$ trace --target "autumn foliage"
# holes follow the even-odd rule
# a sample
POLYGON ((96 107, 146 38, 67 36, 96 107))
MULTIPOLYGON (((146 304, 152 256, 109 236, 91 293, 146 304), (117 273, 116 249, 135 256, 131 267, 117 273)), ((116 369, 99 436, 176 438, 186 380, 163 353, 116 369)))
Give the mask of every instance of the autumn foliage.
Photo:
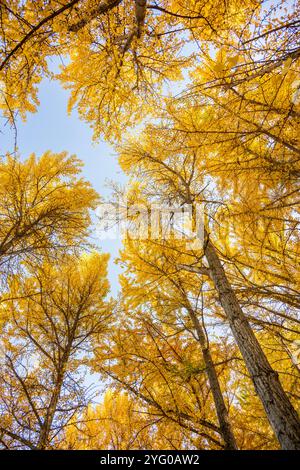
POLYGON ((300 149, 300 1, 220 0, 86 0, 40 1, 0 0, 0 111, 16 137, 19 119, 38 111, 38 84, 47 76, 69 91, 69 112, 76 108, 80 118, 93 128, 94 139, 103 138, 117 150, 120 164, 130 183, 124 188, 114 185, 110 203, 129 207, 130 229, 139 227, 138 207, 149 215, 153 205, 166 208, 190 206, 191 212, 189 231, 195 230, 197 207, 203 207, 203 234, 195 242, 178 235, 173 212, 169 218, 170 232, 167 238, 161 229, 154 236, 147 227, 142 239, 135 239, 132 230, 123 234, 123 247, 116 261, 122 270, 118 296, 111 298, 107 270, 109 256, 92 242, 96 208, 102 200, 81 174, 83 162, 67 153, 21 156, 16 149, 0 159, 0 362, 0 448, 5 449, 241 449, 300 449, 299 399, 300 395, 300 270, 299 203, 300 149), (60 59, 60 72, 51 70, 51 58, 60 59))

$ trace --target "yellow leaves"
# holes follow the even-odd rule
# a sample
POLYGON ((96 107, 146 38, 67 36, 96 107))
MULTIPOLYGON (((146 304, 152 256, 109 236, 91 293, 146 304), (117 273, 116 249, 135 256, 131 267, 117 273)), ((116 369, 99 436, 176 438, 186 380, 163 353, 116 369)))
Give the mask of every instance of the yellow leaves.
POLYGON ((182 15, 186 15, 188 18, 179 20, 182 23, 188 28, 191 28, 191 34, 199 40, 203 40, 203 44, 207 40, 212 40, 216 38, 227 38, 230 30, 236 30, 237 32, 242 28, 247 16, 253 14, 253 10, 258 7, 258 0, 248 0, 241 3, 234 0, 230 0, 225 3, 221 0, 210 0, 203 2, 186 0, 184 1, 172 0, 168 8, 182 15), (192 23, 189 19, 191 15, 193 19, 192 23))
POLYGON ((214 71, 218 73, 216 74, 222 74, 226 69, 226 56, 223 50, 224 49, 219 49, 216 56, 213 67, 214 71))
POLYGON ((108 389, 105 393, 102 403, 94 408, 90 407, 84 414, 80 423, 75 423, 67 428, 63 448, 82 449, 104 449, 113 448, 116 450, 132 450, 144 448, 158 449, 162 448, 166 449, 170 447, 170 440, 174 439, 177 444, 180 442, 180 431, 174 423, 166 424, 164 420, 158 419, 153 420, 153 416, 147 412, 147 408, 137 401, 136 398, 131 396, 126 393, 108 389))
POLYGON ((228 66, 230 69, 236 66, 239 62, 240 58, 239 54, 237 54, 235 55, 227 58, 227 62, 228 66))
POLYGON ((127 202, 129 209, 131 205, 136 205, 145 203, 145 200, 142 193, 143 187, 143 183, 139 181, 135 181, 133 180, 129 186, 125 194, 125 199, 127 202))
MULTIPOLYGON (((15 277, 10 284, 10 293, 2 300, 6 310, 12 308, 13 315, 7 319, 8 325, 15 320, 18 327, 27 323, 30 328, 32 337, 42 335, 44 339, 44 347, 47 348, 47 343, 55 332, 66 336, 73 322, 78 322, 75 333, 80 336, 85 330, 87 337, 92 333, 97 334, 108 325, 111 305, 107 302, 106 297, 108 293, 109 285, 107 279, 107 267, 108 255, 93 253, 89 255, 78 258, 71 256, 65 256, 54 264, 46 261, 39 266, 33 265, 27 265, 27 275, 19 280, 15 277), (56 326, 53 331, 51 322, 55 322, 56 326)), ((21 328, 19 332, 20 337, 26 338, 28 331, 21 328)), ((67 341, 67 337, 63 340, 67 341)))
POLYGON ((1 307, 7 314, 5 318, 5 341, 0 341, 5 353, 5 362, 1 354, 1 382, 5 380, 7 399, 0 401, 6 405, 1 409, 13 417, 12 427, 23 432, 23 417, 26 412, 26 420, 32 427, 31 443, 35 448, 40 438, 40 421, 49 422, 45 446, 50 447, 58 445, 53 432, 55 414, 55 430, 59 425, 61 432, 74 416, 74 411, 82 408, 85 403, 85 388, 84 381, 88 358, 92 351, 93 343, 102 350, 112 323, 112 303, 107 301, 108 283, 106 278, 108 256, 97 253, 92 253, 86 256, 79 257, 67 255, 50 259, 46 261, 27 265, 23 276, 13 278, 6 298, 2 298, 1 307), (12 398, 10 390, 14 391, 12 398))
MULTIPOLYGON (((134 1, 125 0, 107 14, 87 15, 100 5, 96 0, 86 0, 48 23, 19 48, 0 73, 0 107, 12 123, 17 110, 23 117, 38 106, 37 87, 41 77, 48 74, 47 58, 54 54, 65 54, 70 60, 59 76, 64 87, 70 90, 69 113, 77 106, 79 114, 94 130, 94 139, 102 135, 114 142, 124 140, 126 130, 153 120, 141 135, 135 134, 120 151, 121 167, 132 178, 123 196, 128 201, 130 222, 137 225, 139 205, 148 210, 153 202, 170 207, 205 202, 205 223, 227 275, 252 322, 258 322, 262 332, 260 340, 266 350, 272 347, 272 360, 287 365, 291 363, 281 343, 273 340, 279 330, 282 341, 287 330, 295 327, 285 320, 293 309, 299 285, 297 266, 300 246, 296 228, 298 162, 297 143, 299 137, 297 60, 277 58, 272 39, 255 54, 257 42, 247 41, 258 24, 255 10, 259 1, 209 0, 205 2, 168 0, 162 3, 169 13, 148 7, 142 38, 135 34, 134 1), (192 67, 198 61, 191 75, 195 83, 178 98, 162 98, 170 81, 181 80, 183 67, 192 67), (265 335, 265 324, 274 337, 265 335)), ((109 389, 98 408, 89 407, 67 431, 66 442, 75 448, 139 448, 174 446, 214 447, 206 438, 195 438, 182 425, 181 414, 190 413, 190 421, 202 437, 201 418, 216 422, 215 406, 201 355, 200 337, 189 313, 192 309, 206 331, 221 388, 233 410, 233 421, 241 442, 254 447, 248 434, 256 429, 252 416, 263 417, 263 412, 249 386, 244 367, 233 346, 224 345, 227 328, 216 288, 207 270, 204 246, 198 239, 187 248, 186 241, 177 238, 174 233, 167 239, 161 231, 152 238, 139 239, 126 235, 120 262, 125 269, 120 281, 122 290, 117 304, 108 302, 107 256, 94 251, 75 257, 87 242, 91 211, 99 200, 91 186, 80 177, 82 163, 74 156, 47 152, 39 158, 32 154, 25 162, 10 157, 0 164, 1 262, 5 274, 22 267, 22 276, 7 279, 7 294, 1 297, 0 322, 7 335, 3 342, 8 351, 25 362, 30 352, 34 352, 27 379, 46 403, 59 362, 68 350, 69 359, 60 370, 71 374, 89 365, 96 371, 119 379, 119 388, 129 385, 130 395, 109 389), (112 327, 110 318, 115 306, 117 311, 117 324, 112 327), (154 427, 146 417, 160 414, 154 427), (45 384, 42 395, 38 383, 45 384), (87 357, 93 347, 94 358, 87 357)), ((17 45, 36 24, 57 8, 56 2, 24 1, 19 20, 1 9, 0 60, 17 45)), ((255 446, 272 440, 265 424, 258 438, 255 433, 255 446)), ((18 388, 21 413, 28 412, 27 398, 18 388)), ((287 391, 293 390, 294 382, 282 374, 287 391)), ((191 233, 194 224, 190 219, 182 229, 191 233)), ((271 34, 271 24, 261 31, 271 34)), ((19 3, 13 0, 11 5, 18 11, 19 3)))
POLYGON ((240 54, 236 54, 232 55, 232 51, 225 48, 219 48, 216 53, 215 58, 211 56, 207 56, 203 63, 192 72, 192 77, 199 83, 204 83, 209 82, 216 79, 225 78, 225 80, 229 82, 229 77, 234 73, 234 69, 239 63, 242 60, 240 54))
POLYGON ((106 278, 107 276, 107 265, 109 258, 109 254, 102 254, 95 252, 90 253, 82 255, 79 266, 78 271, 78 282, 76 279, 77 286, 90 286, 88 287, 93 293, 93 289, 99 293, 100 288, 102 293, 103 298, 108 292, 109 288, 109 284, 106 278))
POLYGON ((0 82, 0 107, 4 107, 6 103, 6 86, 4 81, 2 79, 0 82))
POLYGON ((272 232, 268 234, 268 240, 272 248, 276 250, 277 252, 281 251, 281 243, 280 236, 276 233, 272 233, 272 232))
POLYGON ((287 73, 289 70, 293 62, 293 60, 290 56, 284 63, 283 69, 282 70, 283 74, 287 73))
POLYGON ((10 157, 0 163, 0 203, 2 218, 0 232, 2 243, 1 247, 2 253, 7 261, 18 253, 24 259, 38 254, 42 257, 46 256, 60 247, 65 246, 65 251, 80 243, 85 243, 90 223, 90 210, 96 207, 98 196, 88 183, 78 176, 81 170, 82 163, 74 156, 68 156, 66 152, 59 154, 53 154, 47 151, 39 160, 34 154, 22 162, 16 158, 10 157))
POLYGON ((17 71, 15 72, 11 72, 5 76, 0 73, 0 81, 6 85, 2 86, 0 102, 0 109, 5 117, 6 117, 12 125, 15 118, 15 114, 18 112, 23 120, 25 120, 27 112, 32 113, 36 112, 39 101, 37 97, 37 86, 40 82, 41 78, 37 76, 33 78, 29 81, 29 85, 25 86, 26 76, 19 77, 20 73, 17 71))
MULTIPOLYGON (((176 40, 166 43, 163 48, 161 42, 155 36, 149 35, 145 44, 144 38, 135 38, 126 46, 128 38, 124 37, 124 26, 117 21, 116 15, 110 15, 110 22, 115 25, 114 31, 101 25, 101 40, 95 38, 95 43, 91 43, 91 37, 83 32, 70 50, 71 58, 71 63, 63 69, 58 78, 62 81, 64 87, 71 90, 71 95, 69 103, 69 112, 76 104, 80 114, 94 129, 94 138, 98 139, 100 135, 104 135, 107 139, 120 140, 125 130, 140 122, 146 116, 151 114, 158 98, 158 93, 166 80, 175 80, 180 78, 180 69, 187 61, 176 57, 172 51, 176 46, 176 40), (143 98, 143 106, 140 105, 143 98)), ((96 30, 92 34, 96 35, 96 30)))
MULTIPOLYGON (((27 112, 35 112, 39 102, 37 96, 37 88, 43 76, 47 76, 48 70, 46 59, 46 55, 51 55, 55 53, 54 48, 52 50, 47 40, 50 36, 48 31, 44 29, 37 31, 37 36, 29 34, 31 29, 39 20, 39 15, 36 10, 36 6, 32 5, 32 2, 26 1, 24 5, 20 6, 20 2, 10 2, 10 11, 6 10, 5 6, 1 7, 2 31, 0 38, 1 49, 0 58, 0 81, 5 84, 5 93, 0 102, 0 109, 12 124, 17 114, 24 120, 27 112), (25 40, 28 34, 28 41, 25 40)), ((40 2, 36 2, 41 7, 40 2)))
POLYGON ((69 113, 77 103, 79 113, 93 126, 95 130, 94 136, 96 140, 100 134, 104 134, 108 138, 120 138, 120 134, 129 126, 138 120, 141 116, 141 111, 137 106, 137 100, 133 90, 134 84, 134 77, 130 69, 122 70, 116 55, 112 54, 110 61, 106 64, 106 58, 105 53, 94 54, 82 48, 77 53, 76 60, 73 62, 61 73, 60 77, 65 87, 72 89, 71 97, 69 103, 69 113))
MULTIPOLYGON (((167 1, 167 12, 148 8, 141 37, 135 33, 137 29, 134 2, 130 0, 125 0, 102 13, 96 0, 90 0, 70 6, 57 15, 58 7, 54 1, 44 3, 27 0, 20 8, 19 2, 12 3, 12 11, 20 11, 19 15, 12 15, 4 8, 2 19, 2 28, 0 61, 4 63, 0 78, 5 84, 5 101, 1 103, 5 114, 12 122, 17 111, 25 118, 27 112, 34 112, 38 104, 37 87, 42 78, 49 75, 47 58, 59 54, 70 57, 71 61, 62 71, 59 78, 65 87, 71 90, 69 111, 77 106, 81 117, 93 127, 95 140, 101 135, 110 140, 120 140, 125 130, 134 126, 155 112, 165 83, 182 79, 182 70, 193 65, 196 54, 192 52, 197 40, 213 40, 221 34, 226 35, 233 26, 238 30, 239 24, 253 9, 257 2, 250 0, 237 7, 236 2, 232 0, 225 5, 222 0, 215 2, 179 2, 175 0, 167 1), (201 11, 200 15, 194 14, 190 20, 191 11, 201 11), (189 34, 180 33, 184 28, 189 34), (181 57, 181 52, 185 47, 185 54, 181 57)), ((217 74, 223 73, 223 64, 215 64, 217 74)), ((233 57, 228 62, 231 68, 237 64, 237 58, 233 57)))

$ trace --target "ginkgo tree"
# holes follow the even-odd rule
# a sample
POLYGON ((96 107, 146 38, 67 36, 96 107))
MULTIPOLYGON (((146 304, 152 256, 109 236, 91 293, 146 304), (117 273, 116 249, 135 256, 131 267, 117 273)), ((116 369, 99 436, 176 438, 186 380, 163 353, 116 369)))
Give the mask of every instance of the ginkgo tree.
POLYGON ((181 70, 193 62, 192 54, 182 54, 184 45, 191 45, 192 51, 201 39, 206 41, 205 51, 213 41, 226 40, 229 30, 242 29, 242 21, 259 10, 259 1, 247 0, 242 7, 234 0, 226 1, 179 2, 172 0, 151 3, 144 0, 65 0, 58 6, 56 1, 38 2, 32 0, 7 2, 1 0, 0 56, 1 106, 7 119, 14 121, 17 112, 23 117, 35 110, 38 104, 37 89, 42 78, 49 75, 49 58, 60 55, 70 57, 70 63, 62 66, 62 70, 58 77, 64 86, 71 89, 70 108, 77 104, 80 115, 93 125, 96 138, 101 134, 110 139, 121 138, 122 131, 150 115, 157 102, 160 90, 164 82, 181 78, 181 70))
POLYGON ((154 426, 162 431, 166 426, 170 428, 169 439, 173 441, 171 429, 179 431, 189 447, 200 449, 218 449, 229 448, 228 444, 223 441, 222 432, 215 420, 214 405, 205 374, 206 367, 201 359, 201 352, 195 340, 191 341, 188 332, 176 325, 169 325, 164 328, 151 321, 150 312, 143 310, 137 318, 135 311, 132 318, 133 327, 119 328, 111 338, 109 348, 105 350, 99 348, 95 349, 95 359, 92 363, 96 371, 112 379, 117 390, 125 389, 136 403, 141 406, 141 413, 159 421, 154 426))
MULTIPOLYGON (((150 315, 150 325, 156 317, 153 328, 158 328, 159 322, 162 323, 162 336, 168 344, 167 338, 176 336, 176 342, 182 343, 183 350, 187 349, 187 344, 191 343, 192 349, 197 351, 195 340, 200 347, 199 363, 204 362, 203 370, 207 375, 209 385, 212 395, 221 435, 226 449, 237 449, 237 444, 229 421, 228 411, 218 378, 218 373, 213 360, 207 332, 205 326, 203 311, 202 285, 193 289, 195 275, 186 273, 176 268, 177 264, 181 263, 177 254, 185 248, 178 243, 172 246, 176 250, 175 259, 170 262, 169 257, 173 258, 172 247, 165 247, 161 240, 143 245, 139 240, 137 245, 132 241, 128 240, 122 255, 122 265, 127 267, 129 276, 122 276, 121 283, 124 287, 123 295, 127 302, 129 311, 133 310, 135 305, 142 308, 148 296, 150 315), (135 275, 137 282, 131 281, 132 263, 135 267, 135 275), (168 332, 168 328, 173 329, 174 333, 168 332), (177 337, 175 328, 178 327, 177 337), (179 340, 181 333, 184 337, 179 340)), ((140 322, 143 323, 143 319, 146 315, 142 309, 140 322)), ((180 357, 179 345, 176 358, 180 357)), ((180 360, 184 366, 186 358, 180 360)), ((197 374, 197 366, 194 373, 197 374)), ((187 378, 189 373, 187 369, 187 378)))
POLYGON ((49 449, 54 448, 59 437, 78 410, 85 408, 91 399, 88 388, 84 380, 86 371, 84 367, 94 338, 100 344, 106 336, 112 323, 113 304, 106 299, 109 287, 106 277, 108 256, 95 253, 75 258, 67 254, 54 266, 50 263, 44 263, 38 268, 34 265, 27 268, 28 274, 22 280, 18 276, 12 277, 10 291, 1 303, 1 381, 3 388, 0 401, 1 424, 0 429, 2 448, 33 449, 49 449))
POLYGON ((276 448, 269 423, 282 449, 300 449, 300 424, 296 410, 299 400, 299 365, 292 349, 299 335, 299 120, 300 1, 225 0, 206 1, 182 0, 88 0, 38 1, 0 0, 0 108, 5 119, 17 130, 18 118, 38 109, 38 85, 44 77, 54 78, 70 91, 69 112, 76 107, 80 116, 94 129, 94 137, 117 143, 122 168, 132 178, 126 195, 132 224, 137 223, 134 205, 142 204, 148 213, 153 203, 169 207, 190 205, 194 229, 198 203, 204 205, 203 239, 194 244, 147 235, 145 242, 131 243, 131 236, 125 237, 121 261, 125 268, 114 330, 106 326, 106 256, 78 257, 87 246, 91 211, 100 200, 88 183, 79 177, 80 163, 75 157, 47 152, 38 160, 34 155, 24 162, 16 155, 0 162, 1 194, 0 264, 4 281, 1 293, 1 327, 6 360, 1 388, 3 423, 0 438, 4 448, 62 448, 65 437, 70 448, 85 447, 135 448, 143 445, 201 448, 276 448), (99 408, 76 405, 85 387, 73 380, 73 372, 90 367, 108 380, 110 389, 99 408), (29 351, 42 358, 43 368, 37 371, 29 351), (61 72, 53 74, 50 63, 61 58, 61 72), (104 311, 104 323, 95 335, 93 326, 104 311), (85 344, 93 355, 87 359, 82 353, 81 344, 85 344), (96 438, 103 428, 103 420, 107 421, 103 441, 96 438), (136 418, 131 412, 134 400, 138 401, 136 418), (225 345, 213 335, 220 329, 225 345), (65 396, 72 375, 71 394, 65 396), (122 403, 128 412, 126 419, 121 412, 122 403), (260 429, 252 418, 259 415, 260 429), (73 346, 78 354, 75 360, 71 353, 73 346), (131 432, 123 432, 128 423, 131 432))
POLYGON ((128 393, 109 389, 106 392, 100 405, 88 408, 83 415, 74 419, 74 423, 67 428, 64 438, 60 443, 62 449, 76 450, 81 449, 88 450, 92 449, 133 450, 156 449, 176 449, 180 450, 183 446, 191 445, 191 441, 186 434, 182 427, 173 422, 167 421, 160 416, 151 415, 142 404, 138 403, 136 399, 131 397, 128 393))
POLYGON ((82 169, 82 164, 76 156, 69 156, 66 152, 55 154, 48 151, 39 158, 34 154, 24 160, 10 155, 0 161, 0 210, 1 214, 0 239, 0 268, 2 280, 9 274, 19 269, 25 261, 29 260, 38 264, 41 259, 56 259, 60 254, 81 249, 87 244, 91 220, 91 210, 96 207, 99 201, 99 197, 88 181, 79 176, 82 169))
MULTIPOLYGON (((245 315, 242 310, 241 305, 229 281, 221 261, 223 256, 218 247, 222 247, 222 239, 217 239, 217 247, 212 242, 214 234, 211 226, 204 225, 204 248, 192 256, 187 266, 177 265, 177 267, 207 275, 213 283, 233 333, 247 366, 254 383, 256 390, 264 405, 267 414, 277 436, 283 447, 292 448, 298 445, 299 420, 295 411, 284 391, 278 379, 278 375, 271 367, 245 315), (204 255, 207 264, 203 272, 202 261, 204 255)), ((123 150, 121 158, 121 165, 130 172, 143 177, 143 183, 142 188, 147 191, 146 180, 149 176, 149 194, 156 197, 161 193, 161 202, 177 202, 194 205, 198 202, 215 203, 210 200, 203 190, 205 186, 205 175, 209 176, 209 167, 204 169, 204 175, 201 171, 203 151, 201 147, 199 153, 192 147, 191 151, 186 149, 187 141, 184 136, 181 140, 175 139, 171 129, 166 130, 160 129, 156 132, 155 149, 152 145, 155 129, 151 128, 146 134, 144 142, 134 142, 123 150), (153 194, 153 185, 156 190, 153 194), (166 146, 167 138, 169 145, 166 146)), ((174 135, 178 135, 176 127, 174 135)), ((227 200, 223 198, 223 205, 227 200)), ((232 259, 227 260, 232 263, 232 259)))
MULTIPOLYGON (((106 350, 97 347, 93 367, 114 380, 117 391, 125 389, 135 400, 143 405, 147 416, 161 417, 160 424, 156 424, 157 429, 166 422, 182 428, 182 433, 190 439, 190 446, 202 449, 229 448, 235 446, 242 449, 273 448, 277 445, 243 363, 242 359, 229 333, 228 324, 211 289, 207 286, 199 289, 199 278, 194 274, 186 275, 173 267, 182 255, 170 247, 156 243, 136 241, 126 243, 122 258, 122 265, 127 268, 122 277, 122 292, 125 305, 119 305, 124 312, 118 314, 120 327, 111 338, 110 347, 106 350), (201 338, 201 330, 206 338, 201 338), (231 435, 235 435, 236 445, 231 435)), ((286 391, 296 402, 297 397, 293 395, 298 386, 299 379, 293 369, 288 354, 274 337, 260 333, 258 338, 268 353, 269 362, 276 367, 286 391)))

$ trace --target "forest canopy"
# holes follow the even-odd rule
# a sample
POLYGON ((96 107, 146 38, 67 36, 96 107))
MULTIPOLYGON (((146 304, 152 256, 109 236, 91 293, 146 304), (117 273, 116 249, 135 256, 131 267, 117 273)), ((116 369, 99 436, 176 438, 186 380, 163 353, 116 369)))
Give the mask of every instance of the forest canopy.
POLYGON ((84 449, 136 450, 140 449, 257 450, 300 450, 300 238, 299 233, 300 167, 300 0, 59 0, 0 0, 0 110, 3 122, 14 134, 14 148, 8 153, 0 145, 0 448, 17 450, 84 449), (80 119, 93 129, 93 141, 103 140, 113 146, 128 183, 125 188, 116 181, 106 202, 82 173, 83 162, 66 149, 55 154, 49 140, 42 155, 21 155, 18 149, 18 125, 31 114, 39 111, 39 86, 44 79, 54 80, 69 93, 68 113, 76 110, 80 119), (127 219, 117 262, 121 270, 118 295, 111 295, 107 265, 109 257, 93 239, 99 208, 105 202, 118 211, 118 220, 108 213, 108 225, 127 219), (60 64, 57 71, 50 66, 53 60, 60 64))

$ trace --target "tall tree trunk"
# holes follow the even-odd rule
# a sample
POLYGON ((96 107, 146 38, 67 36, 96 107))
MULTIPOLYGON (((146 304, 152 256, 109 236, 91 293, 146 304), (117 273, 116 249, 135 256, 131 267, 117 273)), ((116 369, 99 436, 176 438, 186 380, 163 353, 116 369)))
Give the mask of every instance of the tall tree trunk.
POLYGON ((192 321, 197 334, 203 357, 210 386, 214 400, 215 407, 219 423, 221 434, 225 444, 225 450, 236 450, 238 449, 228 416, 228 412, 224 400, 220 386, 216 371, 203 329, 195 312, 190 306, 187 310, 192 321))
POLYGON ((225 272, 215 248, 209 240, 207 232, 205 232, 205 256, 208 263, 210 275, 218 292, 221 304, 224 310, 239 348, 249 372, 257 393, 263 405, 269 421, 282 448, 286 450, 300 450, 300 423, 299 418, 282 387, 277 372, 272 369, 249 323, 240 306, 236 296, 228 280, 225 272))
POLYGON ((44 421, 43 425, 41 429, 37 446, 37 449, 41 450, 45 450, 48 446, 49 442, 49 436, 57 407, 60 396, 64 377, 64 372, 58 374, 56 383, 53 391, 51 397, 50 401, 44 421))
POLYGON ((52 425, 55 415, 57 407, 59 401, 67 367, 70 356, 72 344, 73 344, 80 314, 80 309, 77 313, 67 341, 66 347, 60 362, 57 373, 56 381, 50 400, 47 410, 43 425, 41 429, 37 446, 37 449, 43 450, 47 448, 49 443, 49 437, 51 430, 52 425))

